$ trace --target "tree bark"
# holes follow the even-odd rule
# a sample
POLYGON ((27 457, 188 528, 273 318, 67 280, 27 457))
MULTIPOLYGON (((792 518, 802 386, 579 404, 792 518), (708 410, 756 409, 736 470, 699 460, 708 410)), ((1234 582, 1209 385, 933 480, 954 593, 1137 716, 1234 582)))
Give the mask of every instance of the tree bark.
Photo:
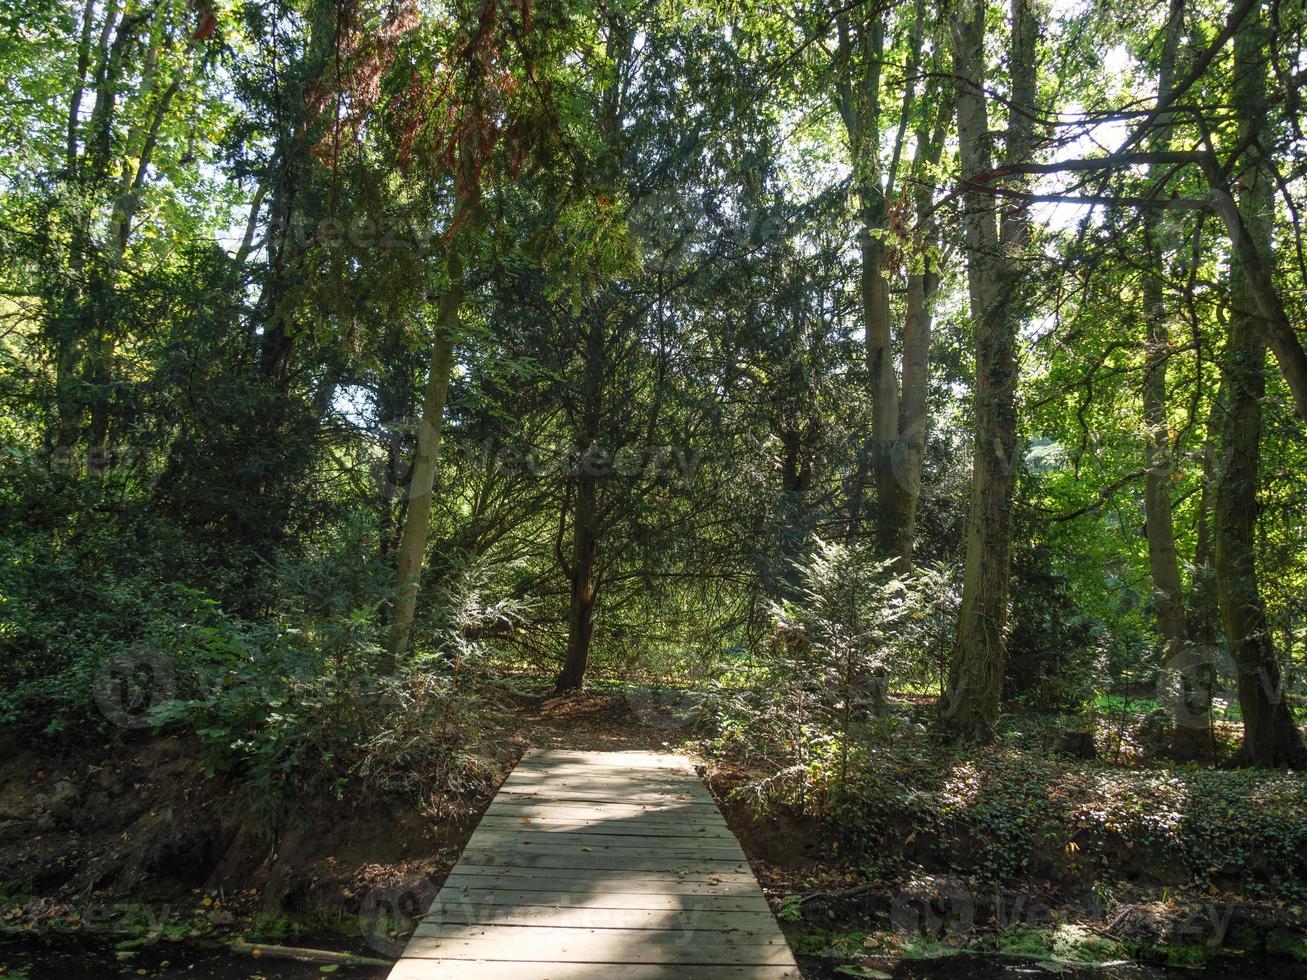
MULTIPOLYGON (((985 741, 991 738, 1000 707, 1005 659, 1012 544, 1012 501, 1017 462, 1015 390, 1017 378, 1015 348, 1020 309, 1018 290, 1028 232, 1028 220, 1020 203, 1004 212, 1000 234, 987 196, 970 191, 964 198, 968 263, 968 279, 975 347, 973 486, 966 527, 966 554, 962 603, 943 716, 950 730, 964 738, 985 741)), ((958 7, 952 18, 952 43, 956 80, 959 150, 964 174, 983 173, 991 168, 987 146, 991 138, 985 99, 984 46, 984 2, 971 2, 958 7)), ((1012 0, 1012 45, 1010 61, 1012 92, 1007 148, 1009 162, 1023 161, 1030 155, 1033 133, 1035 18, 1029 0, 1012 0)))
POLYGON ((899 512, 897 516, 899 531, 896 551, 905 566, 912 566, 915 541, 916 517, 920 495, 923 459, 928 427, 926 398, 929 378, 929 353, 932 324, 930 302, 938 282, 938 276, 929 266, 928 256, 926 270, 908 275, 906 286, 906 310, 903 335, 902 395, 898 435, 895 451, 894 468, 901 486, 899 512))
POLYGON ((606 355, 605 342, 606 310, 604 303, 592 305, 585 347, 585 373, 582 389, 583 402, 581 416, 587 448, 577 462, 575 477, 577 490, 573 519, 572 559, 570 567, 563 566, 570 579, 570 597, 567 650, 564 665, 555 681, 555 694, 583 688, 593 630, 593 614, 596 592, 596 561, 600 531, 598 524, 598 441, 603 409, 603 386, 606 355))
POLYGON ((875 233, 883 223, 884 206, 877 195, 871 194, 875 211, 867 217, 862 236, 862 296, 867 349, 867 361, 872 398, 872 470, 876 489, 877 509, 877 544, 882 553, 898 553, 902 546, 905 500, 899 478, 895 471, 893 455, 899 431, 899 402, 898 381, 895 369, 890 319, 889 284, 884 274, 885 244, 875 233), (876 213, 883 217, 876 221, 876 213))
MULTIPOLYGON (((1147 259, 1142 291, 1146 338, 1143 383, 1143 411, 1146 434, 1145 525, 1157 631, 1162 640, 1161 679, 1170 702, 1173 725, 1173 751, 1182 756, 1193 755, 1210 741, 1210 689, 1204 686, 1190 641, 1172 518, 1171 488, 1174 469, 1168 402, 1167 370, 1171 356, 1168 317, 1163 288, 1166 257, 1172 236, 1168 235, 1170 216, 1151 209, 1143 217, 1144 246, 1147 259)), ((1183 33, 1185 0, 1171 0, 1158 66, 1158 105, 1168 103, 1174 83, 1176 53, 1183 33)), ((1158 113, 1149 147, 1153 153, 1169 150, 1170 113, 1158 113)), ((1156 182, 1164 179, 1165 168, 1150 166, 1150 178, 1156 182)))
POLYGON ((593 629, 593 613, 596 590, 595 575, 598 535, 595 525, 597 514, 595 476, 582 472, 578 478, 578 490, 573 516, 573 535, 567 653, 564 665, 555 681, 555 694, 581 690, 584 684, 593 629))
MULTIPOLYGON (((1232 308, 1225 357, 1226 412, 1222 424, 1222 457, 1215 511, 1215 566, 1221 614, 1238 675, 1238 692, 1244 727, 1244 742, 1235 762, 1245 765, 1302 767, 1307 760, 1287 699, 1260 592, 1255 546, 1258 503, 1262 399, 1265 391, 1266 337, 1258 317, 1256 275, 1245 260, 1245 250, 1237 249, 1231 265, 1232 308)), ((1240 137, 1263 136, 1264 121, 1258 109, 1265 97, 1267 40, 1264 12, 1259 4, 1245 19, 1235 36, 1234 108, 1240 121, 1240 137)), ((1261 266, 1269 266, 1274 205, 1273 190, 1261 158, 1263 139, 1252 141, 1248 167, 1241 175, 1238 188, 1239 215, 1261 266)))
POLYGON ((1181 674, 1181 701, 1175 706, 1191 712, 1195 723, 1184 730, 1194 737, 1186 737, 1177 754, 1199 753, 1198 727, 1206 725, 1200 753, 1215 759, 1218 750, 1211 715, 1211 706, 1216 684, 1215 665, 1222 649, 1219 623, 1220 615, 1214 559, 1213 527, 1216 490, 1217 415, 1225 398, 1219 393, 1207 416, 1202 466, 1202 484, 1199 497, 1197 535, 1194 556, 1194 570, 1190 587, 1187 623, 1189 646, 1181 674))
POLYGON ((402 366, 401 349, 403 326, 400 309, 396 308, 390 311, 382 340, 383 365, 377 388, 378 420, 383 430, 382 438, 385 456, 378 469, 378 554, 382 562, 388 562, 397 549, 399 536, 405 516, 406 501, 398 489, 408 483, 406 442, 402 427, 410 418, 413 408, 408 396, 410 378, 402 366))
MULTIPOLYGON (((1307 418, 1307 353, 1294 330, 1273 279, 1271 252, 1258 241, 1259 235, 1249 225, 1214 161, 1205 167, 1211 190, 1210 205, 1227 229, 1234 253, 1241 266, 1250 304, 1260 315, 1259 327, 1273 352, 1290 389, 1298 418, 1307 418)), ((1244 109, 1255 116, 1262 111, 1260 105, 1244 109)), ((1247 151, 1251 155, 1261 154, 1260 147, 1254 146, 1247 151)), ((1269 189, 1266 197, 1274 197, 1269 189)))
POLYGON ((398 666, 408 648, 427 543, 432 497, 453 356, 452 338, 457 326, 463 291, 462 259, 452 241, 446 263, 449 284, 441 299, 418 430, 417 445, 407 487, 407 505, 403 529, 396 555, 396 594, 389 639, 389 653, 392 667, 398 666))
MULTIPOLYGON (((907 275, 903 341, 901 395, 898 417, 898 430, 893 462, 899 488, 899 497, 897 553, 905 569, 911 567, 914 559, 916 522, 921 490, 923 459, 929 424, 927 397, 929 386, 929 359, 932 325, 932 302, 941 280, 928 248, 922 247, 919 267, 907 275)), ((937 165, 941 156, 951 110, 945 91, 939 91, 937 98, 943 104, 938 111, 933 132, 924 123, 916 133, 917 148, 914 169, 918 177, 914 198, 922 242, 931 243, 935 237, 935 227, 929 216, 933 195, 930 182, 924 176, 926 168, 937 165)))
MULTIPOLYGON (((570 592, 567 648, 562 668, 555 680, 555 694, 583 689, 593 634, 593 614, 600 583, 597 565, 602 522, 599 505, 599 478, 608 474, 601 444, 606 374, 609 370, 608 319, 611 311, 609 299, 601 294, 590 303, 587 312, 579 413, 580 443, 586 447, 577 462, 574 475, 577 496, 572 514, 572 557, 570 566, 561 552, 561 529, 558 560, 569 580, 570 592)), ((623 18, 614 16, 608 23, 605 50, 614 67, 612 83, 605 86, 598 109, 598 125, 611 161, 622 159, 623 86, 618 81, 632 60, 635 31, 623 18)))
POLYGON ((899 396, 890 318, 889 283, 885 274, 886 244, 883 237, 886 215, 886 178, 882 170, 880 154, 881 68, 885 43, 885 11, 868 12, 864 21, 855 23, 847 12, 837 15, 838 46, 835 103, 844 124, 857 193, 861 268, 860 292, 873 427, 865 459, 860 463, 850 498, 850 533, 859 529, 868 469, 876 489, 877 507, 876 537, 881 550, 891 552, 899 550, 905 502, 893 461, 899 426, 899 396))

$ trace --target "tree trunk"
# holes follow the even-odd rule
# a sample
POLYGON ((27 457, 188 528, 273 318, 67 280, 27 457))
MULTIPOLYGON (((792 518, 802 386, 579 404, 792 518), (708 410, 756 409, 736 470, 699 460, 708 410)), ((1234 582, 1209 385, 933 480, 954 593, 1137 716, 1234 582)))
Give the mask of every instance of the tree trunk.
MULTIPOLYGON (((921 493, 923 458, 929 427, 927 398, 929 387, 929 359, 932 325, 932 303, 940 282, 929 248, 921 247, 920 268, 909 271, 906 284, 906 307, 903 334, 901 397, 898 419, 898 436, 894 453, 894 466, 900 490, 900 532, 897 553, 905 569, 911 567, 914 559, 917 512, 921 493)), ((924 177, 927 169, 938 165, 952 112, 947 90, 941 88, 936 97, 940 103, 933 128, 923 123, 916 132, 916 158, 913 166, 918 179, 914 196, 922 243, 932 243, 935 239, 935 227, 930 215, 933 202, 932 184, 924 177)))
MULTIPOLYGON (((1238 674, 1238 692, 1244 727, 1244 743, 1235 760, 1242 765, 1303 767, 1306 755, 1287 700, 1260 593, 1255 549, 1260 461, 1261 406, 1265 388, 1266 337, 1258 314, 1255 278, 1239 249, 1231 264, 1232 309, 1225 357, 1227 404, 1222 426, 1222 457, 1215 511, 1215 563, 1221 613, 1238 674)), ((1240 121, 1240 138, 1252 136, 1247 167, 1239 179, 1239 215, 1262 265, 1269 266, 1274 198, 1261 156, 1266 143, 1261 109, 1266 87, 1266 30, 1264 13, 1258 6, 1246 18, 1235 36, 1234 109, 1240 121)))
MULTIPOLYGON (((1298 418, 1307 418, 1307 355, 1291 323, 1273 279, 1271 253, 1258 241, 1259 233, 1250 227, 1241 213, 1241 203, 1236 201, 1225 183, 1225 179, 1214 162, 1209 162, 1205 168, 1211 189, 1210 204, 1227 229, 1235 256, 1241 265, 1250 304, 1260 315, 1260 329, 1274 354, 1290 389, 1298 418)), ((1257 115, 1264 111, 1260 103, 1245 110, 1257 115)), ((1255 146, 1247 150, 1250 155, 1262 152, 1255 146)), ((1239 194, 1241 201, 1245 193, 1241 188, 1239 194)))
POLYGON ((1189 606, 1188 631, 1200 668, 1197 684, 1206 688, 1208 704, 1215 686, 1214 666, 1220 646, 1220 610, 1216 583, 1213 534, 1214 510, 1217 492, 1216 481, 1216 459, 1220 416, 1225 398, 1222 390, 1208 412, 1202 462, 1203 479, 1199 497, 1197 536, 1194 558, 1194 569, 1189 606))
POLYGON ((867 196, 874 204, 863 207, 868 213, 864 220, 861 248, 862 262, 861 287, 867 350, 867 361, 872 398, 872 440, 871 465, 877 494, 877 543, 883 553, 898 553, 902 547, 905 501, 893 458, 899 427, 898 381, 895 369, 890 320, 889 285, 884 274, 885 249, 883 241, 876 235, 884 208, 877 193, 867 191, 867 196))
POLYGON ((603 406, 603 387, 606 353, 605 345, 606 307, 602 302, 592 305, 586 341, 582 415, 583 435, 587 448, 578 461, 576 470, 577 494, 573 517, 573 541, 571 567, 563 567, 570 579, 570 596, 568 644, 564 666, 556 679, 555 694, 583 688, 593 630, 593 613, 596 591, 596 560, 600 530, 597 498, 599 473, 595 464, 603 406))
POLYGON ((402 321, 399 309, 392 309, 389 314, 382 342, 383 365, 377 391, 378 420, 383 431, 382 437, 385 457, 378 468, 378 558, 387 563, 398 546, 398 540, 405 514, 405 499, 398 489, 408 483, 407 463, 403 427, 410 422, 412 406, 407 397, 409 376, 403 365, 401 350, 402 321))
POLYGON ((844 125, 857 195, 860 259, 860 296, 871 401, 872 431, 864 458, 860 460, 850 496, 850 537, 859 531, 868 469, 877 494, 877 542, 882 550, 898 550, 904 502, 894 468, 894 451, 898 433, 898 393, 890 319, 889 286, 885 273, 886 246, 882 236, 886 217, 886 190, 880 154, 881 73, 885 42, 885 11, 875 11, 856 21, 845 11, 836 15, 837 34, 835 104, 844 125))
MULTIPOLYGON (((1161 678, 1173 717, 1173 750, 1180 756, 1192 756, 1209 742, 1209 690, 1196 690, 1201 684, 1191 647, 1173 527, 1171 489, 1174 468, 1168 405, 1167 371, 1171 354, 1163 281, 1169 242, 1167 215, 1151 209, 1144 214, 1143 229, 1146 264, 1142 293, 1146 336, 1143 384, 1143 410, 1146 433, 1145 527, 1157 630, 1162 641, 1161 678)), ((1168 101, 1174 84, 1175 55, 1183 32, 1185 0, 1172 0, 1159 60, 1158 103, 1168 101)), ((1169 149, 1170 113, 1159 114, 1149 148, 1159 153, 1169 149)), ((1164 176, 1155 166, 1150 176, 1156 181, 1164 176)))
MULTIPOLYGON (((967 193, 964 198, 968 260, 968 278, 975 350, 973 487, 966 527, 966 554, 962 603, 944 713, 948 726, 961 738, 989 740, 999 713, 1005 659, 1012 544, 1012 500, 1017 462, 1015 390, 1017 378, 1015 347, 1020 311, 1018 288, 1028 231, 1024 209, 1017 203, 1004 212, 1000 239, 990 201, 983 194, 967 193)), ((991 138, 984 92, 984 2, 971 2, 953 13, 952 35, 956 82, 959 148, 964 175, 982 173, 991 168, 987 146, 991 138)), ((1033 130, 1035 19, 1028 0, 1012 0, 1011 102, 1007 151, 1009 162, 1023 162, 1030 153, 1033 130)))
MULTIPOLYGON (((1244 724, 1244 743, 1236 759, 1240 764, 1264 766, 1303 765, 1303 746, 1293 721, 1271 639, 1259 587, 1255 555, 1260 429, 1260 402, 1264 392, 1265 343, 1252 316, 1237 310, 1231 317, 1226 357, 1228 402, 1222 437, 1223 456, 1215 512, 1215 567, 1221 614, 1238 675, 1238 696, 1244 724)), ((1251 300, 1239 277, 1235 278, 1236 305, 1251 300)))
POLYGON ((595 562, 597 550, 596 505, 596 478, 582 471, 578 478, 578 489, 574 515, 570 602, 568 626, 568 644, 564 667, 556 678, 555 695, 583 688, 593 628, 593 614, 595 595, 595 562))
POLYGON ((915 540, 916 515, 920 496, 922 467, 928 424, 926 399, 929 379, 929 355, 932 321, 929 303, 938 283, 938 276, 930 269, 928 256, 924 272, 909 274, 906 286, 906 312, 903 334, 902 396, 897 440, 893 462, 898 485, 899 507, 896 515, 898 534, 896 551, 906 568, 912 566, 915 540))
POLYGON ((463 291, 461 259, 453 242, 447 262, 448 286, 441 300, 427 383, 425 388, 414 459, 409 475, 405 520, 396 556, 397 574, 396 595, 389 640, 389 653, 392 667, 398 667, 408 647, 426 549, 434 481, 437 468, 443 418, 452 366, 452 337, 457 325, 463 291))

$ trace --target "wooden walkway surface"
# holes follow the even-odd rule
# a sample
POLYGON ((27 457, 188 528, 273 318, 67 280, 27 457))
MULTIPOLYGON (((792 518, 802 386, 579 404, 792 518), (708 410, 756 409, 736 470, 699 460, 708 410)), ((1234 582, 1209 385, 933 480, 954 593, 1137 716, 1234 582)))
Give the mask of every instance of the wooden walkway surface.
POLYGON ((801 975, 741 849, 707 791, 682 757, 647 753, 544 750, 529 752, 503 784, 390 976, 390 980, 570 980, 577 978, 733 980, 796 980, 801 975))

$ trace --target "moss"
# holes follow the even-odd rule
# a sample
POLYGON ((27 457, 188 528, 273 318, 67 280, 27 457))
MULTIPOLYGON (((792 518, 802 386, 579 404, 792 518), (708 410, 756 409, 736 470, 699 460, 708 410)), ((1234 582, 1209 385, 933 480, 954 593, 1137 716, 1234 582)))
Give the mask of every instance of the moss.
POLYGON ((997 951, 1015 955, 1041 957, 1049 955, 1052 951, 1049 933, 1045 930, 1021 928, 1015 928, 998 933, 994 944, 997 951))
POLYGON ((1054 928, 1050 936, 1050 944, 1053 955, 1059 958, 1081 962, 1099 962, 1124 958, 1126 954, 1126 947, 1121 942, 1099 934, 1084 926, 1069 924, 1063 924, 1054 928))
POLYGON ((784 922, 782 927, 787 939, 795 953, 808 956, 845 958, 857 955, 863 952, 868 933, 861 931, 834 931, 807 928, 784 922))
POLYGON ((1265 941, 1266 952, 1271 955, 1287 957, 1300 961, 1307 962, 1307 942, 1302 935, 1297 935, 1277 930, 1267 935, 1265 941))
POLYGON ((900 955, 905 959, 936 959, 958 954, 962 950, 947 945, 934 938, 925 936, 913 936, 904 940, 900 955))
POLYGON ((1085 926, 1062 924, 1049 929, 1035 928, 1014 928, 1000 933, 994 940, 994 950, 1003 954, 1039 958, 1046 958, 1083 963, 1094 963, 1125 958, 1128 952, 1123 944, 1107 937, 1101 936, 1085 926))
POLYGON ((1130 944, 1128 948, 1132 959, 1162 964, 1169 967, 1185 969, 1198 969, 1205 966, 1221 952, 1218 948, 1204 943, 1157 946, 1146 944, 1130 944))
POLYGON ((257 916, 253 921, 248 930, 249 934, 265 941, 296 935, 305 930, 302 925, 283 914, 271 912, 265 912, 257 916))

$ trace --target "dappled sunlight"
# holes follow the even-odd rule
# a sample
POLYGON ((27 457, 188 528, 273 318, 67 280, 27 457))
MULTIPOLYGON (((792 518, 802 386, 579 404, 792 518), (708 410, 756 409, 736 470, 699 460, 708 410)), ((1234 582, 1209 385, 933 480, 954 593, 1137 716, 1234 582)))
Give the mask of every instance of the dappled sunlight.
POLYGON ((702 784, 693 776, 684 757, 646 753, 586 753, 550 750, 528 754, 504 783, 407 945, 403 961, 541 963, 588 963, 596 976, 623 963, 663 964, 670 970, 715 965, 765 969, 770 977, 793 969, 793 959, 743 854, 702 784))
POLYGON ((38 948, 59 928, 91 935, 117 974, 168 976, 141 944, 166 937, 324 969, 376 968, 414 943, 396 978, 769 980, 796 974, 786 936, 825 973, 901 975, 909 957, 972 951, 1052 964, 1101 954, 1201 966, 1223 951, 1307 959, 1307 138, 1307 0, 904 0, 786 3, 736 0, 0 0, 0 924, 21 931, 22 960, 0 955, 0 976, 42 978, 38 948), (121 897, 148 907, 98 916, 94 905, 121 897))

